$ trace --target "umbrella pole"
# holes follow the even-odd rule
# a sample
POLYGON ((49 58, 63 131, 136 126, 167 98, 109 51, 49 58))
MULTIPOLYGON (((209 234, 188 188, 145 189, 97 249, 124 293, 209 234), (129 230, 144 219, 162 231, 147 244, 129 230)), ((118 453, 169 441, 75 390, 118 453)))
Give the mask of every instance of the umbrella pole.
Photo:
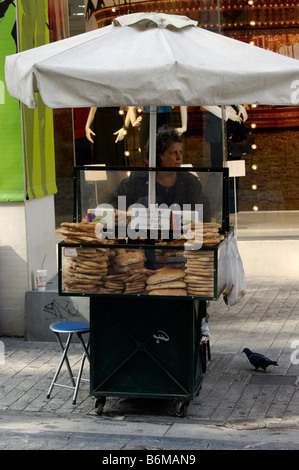
POLYGON ((236 178, 234 175, 234 200, 235 216, 235 232, 237 235, 237 201, 236 184, 236 178))
MULTIPOLYGON (((156 106, 150 106, 150 111, 149 134, 149 168, 152 168, 156 166, 156 129, 157 123, 156 106)), ((154 171, 149 171, 149 192, 148 196, 149 208, 151 204, 155 204, 155 182, 156 176, 154 171)))

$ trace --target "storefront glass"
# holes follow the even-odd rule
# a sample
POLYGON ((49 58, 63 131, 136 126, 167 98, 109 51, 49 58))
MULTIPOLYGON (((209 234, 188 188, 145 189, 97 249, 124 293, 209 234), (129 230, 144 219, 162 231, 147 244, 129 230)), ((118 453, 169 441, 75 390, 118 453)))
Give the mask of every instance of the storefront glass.
MULTIPOLYGON (((243 146, 240 154, 229 155, 226 131, 226 124, 222 118, 199 106, 189 106, 187 110, 187 130, 182 134, 184 150, 184 163, 196 167, 214 167, 222 164, 221 160, 244 160, 245 176, 231 178, 230 200, 231 204, 231 222, 236 222, 235 203, 238 209, 237 217, 239 238, 274 237, 294 237, 298 235, 297 231, 299 215, 298 179, 299 161, 297 146, 299 123, 299 110, 295 99, 294 106, 256 106, 252 103, 243 103, 247 115, 246 124, 247 130, 250 135, 250 144, 243 146), (211 118, 218 129, 220 140, 215 142, 215 133, 211 136, 209 129, 211 118), (221 146, 221 155, 215 159, 216 146, 221 146)), ((199 26, 244 42, 295 58, 299 59, 299 8, 294 4, 273 4, 268 0, 206 0, 165 2, 161 0, 146 2, 133 1, 129 3, 120 1, 116 6, 109 0, 98 2, 86 2, 86 30, 106 26, 117 16, 134 12, 155 11, 185 15, 197 21, 199 26)), ((85 147, 83 161, 80 156, 79 141, 75 144, 77 164, 105 164, 109 166, 144 166, 142 125, 133 126, 129 124, 125 135, 116 133, 124 125, 128 109, 110 108, 97 110, 91 125, 96 134, 93 144, 83 137, 85 147), (103 138, 110 140, 104 144, 103 138), (105 151, 100 149, 101 145, 105 147, 105 151)), ((182 125, 182 110, 178 107, 171 107, 168 118, 173 125, 179 129, 182 125)), ((144 125, 147 116, 142 107, 135 109, 136 117, 141 117, 144 125)), ((87 108, 83 121, 87 118, 89 110, 87 108)))
MULTIPOLYGON (((299 161, 296 149, 298 136, 299 112, 296 99, 293 106, 289 107, 275 106, 248 106, 249 116, 248 123, 252 131, 255 147, 252 152, 244 157, 246 164, 246 176, 239 179, 239 210, 238 219, 241 236, 289 237, 298 236, 299 207, 298 200, 298 185, 297 178, 299 166, 299 161)), ((221 1, 223 34, 265 49, 297 59, 299 58, 299 31, 298 26, 299 10, 295 2, 282 2, 274 3, 270 1, 248 0, 250 1, 221 1)))

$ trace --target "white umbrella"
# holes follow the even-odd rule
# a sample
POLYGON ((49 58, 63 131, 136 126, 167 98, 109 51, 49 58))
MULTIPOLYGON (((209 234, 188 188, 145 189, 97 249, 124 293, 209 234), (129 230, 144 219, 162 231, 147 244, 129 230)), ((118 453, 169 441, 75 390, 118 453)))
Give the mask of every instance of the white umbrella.
POLYGON ((197 23, 184 16, 150 13, 137 13, 119 17, 109 26, 6 57, 6 82, 9 93, 19 99, 29 107, 36 107, 34 91, 36 85, 45 104, 51 108, 92 106, 173 105, 221 105, 251 103, 278 105, 298 104, 294 101, 299 78, 299 61, 197 27, 197 23))
MULTIPOLYGON (((284 105, 297 104, 294 100, 299 77, 299 61, 196 27, 198 23, 184 16, 153 13, 137 13, 119 17, 109 26, 6 57, 5 68, 7 88, 10 94, 32 108, 37 107, 34 91, 38 90, 45 104, 51 108, 151 105, 150 136, 150 167, 155 167, 155 105, 200 106, 252 103, 284 105)), ((154 173, 150 172, 150 188, 154 188, 154 173)), ((153 202, 151 194, 149 200, 153 202)))

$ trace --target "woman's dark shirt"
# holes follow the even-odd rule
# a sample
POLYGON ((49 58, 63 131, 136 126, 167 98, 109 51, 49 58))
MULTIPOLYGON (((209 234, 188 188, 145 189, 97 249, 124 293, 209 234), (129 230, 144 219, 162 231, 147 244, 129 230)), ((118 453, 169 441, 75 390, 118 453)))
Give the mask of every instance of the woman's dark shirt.
MULTIPOLYGON (((201 183, 196 176, 188 172, 177 172, 177 181, 172 187, 165 187, 156 181, 156 202, 158 205, 165 204, 169 206, 176 204, 183 210, 183 204, 191 204, 191 210, 194 210, 196 204, 203 204, 204 221, 210 221, 210 211, 208 201, 203 195, 201 183)), ((135 203, 143 204, 146 208, 148 205, 148 171, 133 171, 130 176, 121 182, 106 202, 117 208, 118 204, 118 196, 126 196, 126 208, 135 203)))

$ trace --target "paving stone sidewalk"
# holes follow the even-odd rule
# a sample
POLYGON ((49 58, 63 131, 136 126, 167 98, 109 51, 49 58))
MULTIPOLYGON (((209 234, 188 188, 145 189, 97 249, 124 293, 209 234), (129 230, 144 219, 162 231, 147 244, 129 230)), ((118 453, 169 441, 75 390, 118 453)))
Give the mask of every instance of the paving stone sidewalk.
MULTIPOLYGON (((132 422, 171 423, 178 420, 182 423, 190 423, 200 425, 224 426, 233 429, 243 429, 267 427, 282 425, 290 427, 297 427, 299 419, 299 398, 297 382, 299 375, 299 351, 299 311, 299 289, 298 280, 253 278, 247 280, 247 292, 242 302, 229 308, 221 297, 217 302, 212 302, 208 310, 211 335, 211 357, 200 394, 189 404, 187 418, 177 418, 173 416, 171 404, 164 400, 127 399, 108 398, 104 410, 103 418, 124 419, 132 422), (279 367, 269 367, 266 373, 252 371, 249 363, 242 351, 244 347, 256 350, 278 361, 279 367)), ((5 354, 0 364, 0 412, 18 413, 20 421, 30 413, 54 414, 74 418, 95 416, 94 401, 89 395, 89 387, 86 382, 81 386, 76 405, 72 405, 72 390, 55 387, 49 400, 45 397, 60 355, 60 347, 54 342, 28 342, 21 338, 11 338, 1 337, 0 341, 5 354)), ((73 344, 70 351, 70 359, 75 368, 80 363, 81 347, 77 344, 73 344)), ((67 381, 67 372, 63 373, 67 381)))

